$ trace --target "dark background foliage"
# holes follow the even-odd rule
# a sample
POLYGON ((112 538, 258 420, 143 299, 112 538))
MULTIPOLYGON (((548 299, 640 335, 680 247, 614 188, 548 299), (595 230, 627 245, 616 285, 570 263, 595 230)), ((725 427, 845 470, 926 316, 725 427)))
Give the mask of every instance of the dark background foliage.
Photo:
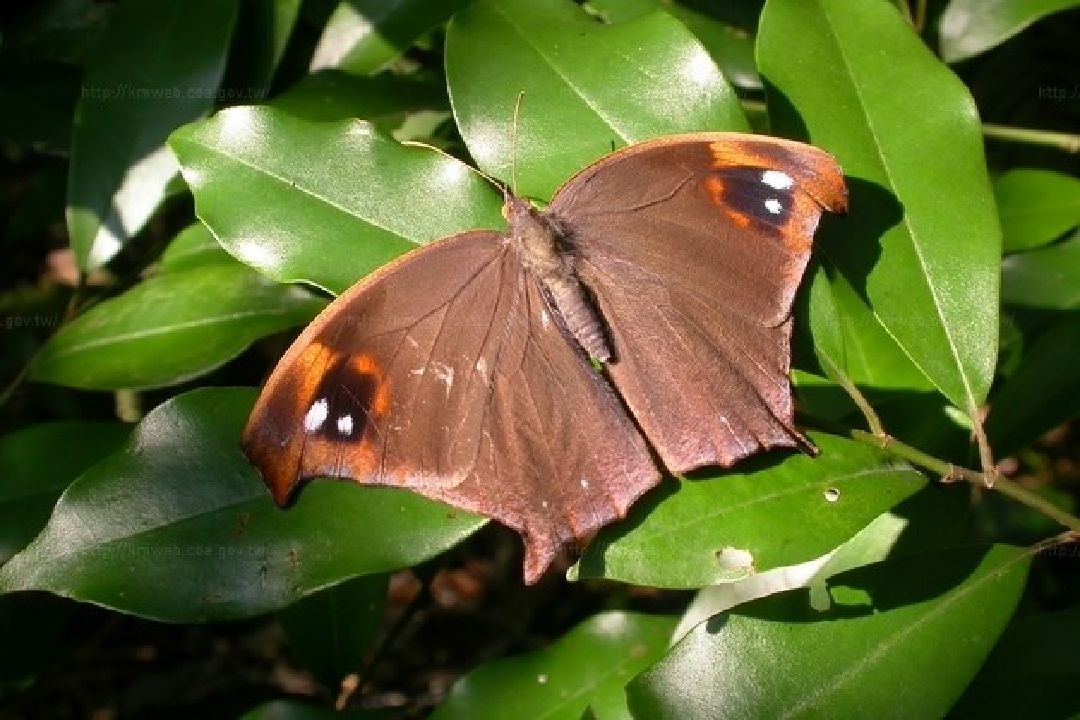
POLYGON ((0 714, 16 717, 323 717, 338 707, 357 717, 700 717, 845 716, 1066 717, 1080 712, 1075 648, 1080 639, 1078 404, 1080 329, 1080 134, 1080 10, 1069 0, 744 0, 722 3, 690 0, 39 0, 0 7, 0 636, 0 714), (504 529, 405 492, 313 482, 289 512, 278 511, 236 445, 257 388, 291 338, 336 293, 407 249, 469 227, 501 227, 500 197, 470 164, 542 202, 577 169, 622 145, 680 131, 747 130, 810 141, 840 158, 851 192, 851 213, 824 221, 797 304, 794 381, 802 420, 823 452, 815 459, 781 452, 665 483, 563 569, 532 588, 521 586, 519 540, 504 529), (991 448, 1001 479, 985 489, 991 448))

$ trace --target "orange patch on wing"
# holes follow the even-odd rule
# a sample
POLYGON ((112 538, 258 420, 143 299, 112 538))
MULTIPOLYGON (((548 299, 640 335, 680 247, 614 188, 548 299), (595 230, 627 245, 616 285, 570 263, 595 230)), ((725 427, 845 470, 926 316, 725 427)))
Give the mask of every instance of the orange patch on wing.
POLYGON ((351 369, 358 374, 372 378, 376 387, 373 400, 370 409, 371 415, 375 417, 383 415, 390 408, 390 395, 388 383, 385 381, 381 366, 372 356, 365 354, 360 354, 353 357, 350 361, 351 369))
POLYGON ((776 163, 760 153, 755 152, 749 143, 729 143, 710 143, 709 148, 713 161, 714 166, 718 168, 744 166, 770 168, 776 163))
POLYGON ((305 407, 310 406, 321 384, 325 368, 329 365, 336 353, 333 349, 317 341, 314 341, 302 350, 294 365, 301 371, 297 392, 298 405, 305 407))
POLYGON ((725 197, 726 191, 724 183, 719 177, 712 175, 705 179, 705 186, 710 195, 712 203, 722 211, 726 217, 727 217, 739 227, 744 230, 749 228, 751 223, 751 219, 745 215, 731 210, 725 201, 725 197))
POLYGON ((378 363, 372 356, 365 354, 359 354, 350 359, 350 364, 352 368, 356 373, 375 377, 381 376, 381 369, 378 363))

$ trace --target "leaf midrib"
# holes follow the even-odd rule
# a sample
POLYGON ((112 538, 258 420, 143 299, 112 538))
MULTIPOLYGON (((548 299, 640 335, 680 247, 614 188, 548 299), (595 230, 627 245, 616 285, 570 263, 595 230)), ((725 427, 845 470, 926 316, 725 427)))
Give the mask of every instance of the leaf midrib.
MULTIPOLYGON (((964 411, 970 413, 977 404, 968 379, 966 369, 960 358, 952 332, 944 316, 937 289, 933 282, 920 245, 915 239, 922 236, 916 232, 910 215, 905 209, 901 222, 910 240, 910 245, 919 264, 920 275, 928 291, 941 327, 947 340, 947 346, 956 366, 968 406, 964 411)), ((855 81, 854 69, 835 30, 836 25, 825 2, 820 2, 819 6, 836 49, 856 98, 866 122, 866 127, 872 138, 877 158, 891 188, 899 189, 886 155, 883 151, 884 147, 860 87, 855 81)), ((870 308, 875 318, 920 371, 936 385, 932 374, 927 372, 923 365, 895 335, 889 325, 882 320, 876 309, 870 308)))

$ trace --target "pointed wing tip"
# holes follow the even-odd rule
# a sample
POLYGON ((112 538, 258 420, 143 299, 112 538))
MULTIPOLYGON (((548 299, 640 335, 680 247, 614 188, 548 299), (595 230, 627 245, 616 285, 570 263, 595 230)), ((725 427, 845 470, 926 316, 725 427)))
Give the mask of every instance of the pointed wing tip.
POLYGON ((528 538, 523 537, 525 548, 522 570, 524 583, 531 586, 536 584, 546 573, 553 563, 557 553, 549 548, 541 548, 530 542, 528 538))
POLYGON ((296 463, 290 463, 288 453, 276 454, 268 448, 266 442, 259 439, 254 428, 250 424, 244 431, 240 444, 241 451, 259 474, 277 506, 283 508, 291 504, 295 490, 301 482, 295 467, 296 463))

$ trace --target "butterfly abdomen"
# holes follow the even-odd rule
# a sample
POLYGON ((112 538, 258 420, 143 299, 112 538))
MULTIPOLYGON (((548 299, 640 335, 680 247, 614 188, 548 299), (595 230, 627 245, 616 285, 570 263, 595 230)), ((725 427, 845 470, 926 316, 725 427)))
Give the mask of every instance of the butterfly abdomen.
POLYGON ((525 267, 543 287, 552 307, 538 309, 544 328, 552 321, 559 322, 591 358, 604 362, 612 358, 599 314, 588 296, 575 271, 572 255, 565 251, 558 224, 524 200, 508 197, 503 212, 510 225, 508 237, 525 267), (553 318, 547 316, 549 310, 559 317, 553 318))
POLYGON ((563 323, 578 344, 590 357, 602 362, 608 362, 612 356, 599 315, 591 301, 586 295, 582 285, 576 276, 570 277, 556 276, 545 281, 544 285, 563 323))

